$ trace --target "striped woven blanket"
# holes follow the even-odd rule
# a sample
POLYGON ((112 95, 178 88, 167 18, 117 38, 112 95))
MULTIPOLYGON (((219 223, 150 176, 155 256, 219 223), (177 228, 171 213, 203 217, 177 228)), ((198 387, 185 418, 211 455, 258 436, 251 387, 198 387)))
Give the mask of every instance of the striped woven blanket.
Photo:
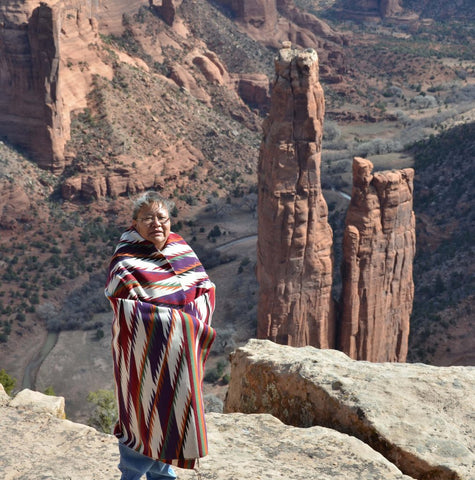
POLYGON ((202 391, 204 366, 216 333, 210 326, 215 300, 215 288, 196 255, 182 237, 172 232, 161 252, 131 228, 123 234, 112 258, 105 292, 113 308, 112 349, 119 416, 114 432, 120 442, 149 457, 184 468, 193 468, 196 459, 206 455, 208 450, 202 391))

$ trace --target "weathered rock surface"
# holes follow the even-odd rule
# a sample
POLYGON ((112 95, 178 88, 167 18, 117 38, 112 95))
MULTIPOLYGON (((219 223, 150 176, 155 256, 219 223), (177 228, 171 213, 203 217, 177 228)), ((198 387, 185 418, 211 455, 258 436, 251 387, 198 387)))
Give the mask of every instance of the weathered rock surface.
POLYGON ((414 294, 412 269, 415 252, 415 219, 412 207, 414 170, 410 169, 372 173, 373 165, 368 159, 355 158, 353 162, 353 189, 351 202, 347 213, 343 244, 342 293, 342 311, 339 348, 354 359, 376 361, 406 361, 408 346, 409 324, 414 294))
POLYGON ((348 43, 348 38, 344 35, 333 30, 329 25, 312 14, 302 11, 296 7, 293 0, 217 0, 232 11, 236 22, 246 33, 256 40, 268 46, 279 49, 282 43, 289 40, 294 44, 304 48, 317 48, 322 58, 324 67, 321 73, 333 79, 333 83, 337 83, 343 79, 337 75, 345 69, 344 53, 342 46, 348 43))
POLYGON ((65 167, 64 147, 70 136, 70 111, 86 107, 86 96, 91 84, 93 75, 98 74, 112 78, 112 68, 102 63, 95 47, 99 37, 97 23, 91 15, 91 5, 84 1, 78 0, 40 2, 24 0, 20 2, 8 0, 0 4, 0 59, 0 131, 10 141, 30 151, 41 167, 60 172, 65 167))
POLYGON ((275 46, 279 46, 281 42, 294 36, 295 43, 302 47, 320 47, 323 40, 328 40, 341 45, 346 41, 344 35, 337 33, 326 23, 309 13, 302 11, 296 7, 293 0, 219 0, 217 2, 225 5, 233 11, 236 21, 242 25, 252 36, 275 46), (306 40, 313 43, 307 45, 306 40))
POLYGON ((325 22, 310 13, 301 10, 295 6, 294 0, 277 0, 277 6, 280 14, 294 23, 297 27, 292 31, 291 40, 294 35, 296 40, 301 39, 303 47, 311 47, 317 45, 320 50, 329 47, 328 42, 332 42, 338 45, 343 45, 347 43, 347 39, 343 34, 336 32, 325 22))
MULTIPOLYGON (((201 152, 188 143, 181 142, 162 150, 167 154, 166 176, 158 174, 144 176, 132 166, 121 166, 102 174, 78 174, 65 180, 62 185, 61 194, 63 199, 71 201, 83 200, 89 201, 106 197, 115 198, 125 193, 133 195, 145 190, 155 188, 162 189, 165 182, 175 180, 199 161, 204 156, 201 152)), ((164 170, 165 161, 163 160, 154 163, 164 170)), ((131 162, 130 158, 125 156, 119 156, 118 161, 122 160, 131 162)), ((147 162, 152 163, 154 158, 147 162)))
POLYGON ((146 1, 142 0, 102 0, 99 2, 91 2, 88 0, 82 1, 91 8, 94 15, 97 19, 101 33, 108 34, 121 35, 124 30, 124 23, 123 25, 124 16, 136 14, 138 10, 146 4, 146 1))
POLYGON ((328 220, 328 209, 322 194, 320 177, 321 146, 323 127, 324 105, 323 91, 318 79, 318 57, 314 50, 298 52, 287 46, 282 49, 276 62, 276 76, 273 84, 270 111, 263 125, 264 134, 259 157, 258 176, 259 199, 258 208, 257 276, 259 284, 259 295, 257 336, 293 346, 313 345, 322 348, 334 347, 334 311, 331 295, 332 271, 332 232, 328 220))
POLYGON ((284 423, 304 427, 315 425, 330 427, 357 437, 380 452, 406 474, 419 479, 472 479, 475 474, 475 440, 473 416, 473 400, 475 392, 475 367, 433 367, 421 364, 384 363, 380 364, 353 360, 337 350, 321 350, 310 347, 294 348, 260 340, 251 340, 232 354, 231 379, 225 405, 225 412, 269 413, 281 419, 284 423))
POLYGON ((173 25, 176 17, 177 11, 183 0, 163 0, 159 3, 155 4, 154 0, 149 0, 150 5, 164 20, 168 25, 173 25))
MULTIPOLYGON (((252 478, 258 480, 280 480, 287 477, 296 480, 318 479, 323 480, 362 478, 370 480, 411 480, 393 465, 358 439, 323 427, 299 428, 285 425, 270 415, 247 415, 237 414, 206 414, 209 436, 209 455, 200 461, 198 471, 176 469, 180 480, 192 480, 198 477, 210 480, 224 480, 247 479, 252 471, 252 478)), ((119 459, 116 441, 113 436, 100 433, 90 427, 57 418, 56 409, 39 411, 32 402, 22 403, 18 397, 11 401, 0 386, 0 427, 9 434, 0 436, 0 471, 4 480, 38 480, 47 478, 57 480, 109 480, 121 478, 117 466, 119 459)), ((48 397, 38 393, 26 391, 27 397, 32 393, 41 398, 40 404, 57 403, 57 397, 48 397)))
POLYGON ((218 2, 230 9, 237 24, 247 35, 267 46, 274 48, 280 48, 283 42, 290 40, 293 44, 303 48, 314 48, 318 50, 320 57, 320 73, 326 81, 335 84, 341 83, 343 79, 342 75, 346 70, 345 54, 343 46, 348 44, 349 40, 348 35, 337 32, 330 27, 330 25, 310 13, 301 10, 295 6, 294 0, 218 0, 218 2))
POLYGON ((17 394, 10 402, 10 406, 18 409, 36 413, 47 413, 52 415, 55 417, 62 419, 66 418, 65 409, 65 399, 62 397, 52 396, 48 396, 36 391, 33 391, 28 389, 24 389, 17 394))
POLYGON ((390 18, 403 13, 403 8, 401 4, 401 0, 351 0, 343 3, 343 12, 345 16, 361 20, 381 19, 390 18))
POLYGON ((123 31, 123 16, 135 13, 143 4, 143 0, 103 0, 96 2, 85 0, 6 0, 0 3, 0 102, 0 133, 12 143, 30 152, 40 167, 60 173, 69 162, 64 148, 70 137, 70 116, 72 111, 87 108, 87 95, 91 89, 94 75, 99 75, 111 80, 113 76, 112 66, 103 62, 101 53, 99 32, 118 34, 123 31))
POLYGON ((189 71, 179 64, 175 64, 170 67, 170 77, 179 87, 184 89, 190 93, 191 95, 209 105, 211 99, 207 92, 203 88, 199 87, 194 77, 189 71))
POLYGON ((230 82, 237 93, 245 103, 252 107, 256 107, 264 111, 268 110, 270 103, 270 97, 269 80, 265 74, 233 74, 231 78, 230 82))

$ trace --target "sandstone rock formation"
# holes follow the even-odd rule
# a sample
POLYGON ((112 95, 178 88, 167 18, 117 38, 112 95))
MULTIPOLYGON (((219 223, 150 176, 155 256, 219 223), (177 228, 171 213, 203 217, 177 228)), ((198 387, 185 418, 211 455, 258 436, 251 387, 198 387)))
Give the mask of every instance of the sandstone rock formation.
MULTIPOLYGON (((475 369, 471 367, 433 367, 420 364, 377 364, 352 360, 339 351, 282 346, 268 341, 253 340, 233 353, 231 379, 226 405, 227 414, 208 413, 209 455, 200 461, 199 472, 202 478, 221 480, 245 479, 252 472, 255 479, 278 480, 282 478, 332 480, 365 479, 404 480, 417 479, 459 480, 473 478, 475 473, 474 434, 471 415, 475 383, 475 369)), ((64 420, 64 399, 24 390, 13 399, 7 396, 0 384, 0 429, 9 433, 0 436, 0 471, 4 480, 51 478, 57 480, 111 480, 120 478, 116 439, 84 425, 64 420)), ((178 474, 181 480, 197 479, 197 472, 179 469, 178 474)))
POLYGON ((256 107, 263 111, 267 111, 270 104, 270 97, 269 80, 265 74, 235 74, 231 76, 231 82, 235 90, 242 100, 248 105, 252 107, 256 107))
POLYGON ((248 0, 218 0, 218 2, 225 5, 232 10, 237 21, 256 29, 260 29, 262 33, 266 32, 270 35, 274 34, 273 29, 278 20, 278 15, 276 1, 274 0, 262 0, 258 1, 248 0))
POLYGON ((106 34, 121 35, 124 30, 124 17, 130 16, 136 14, 140 8, 146 4, 146 0, 104 0, 91 2, 90 0, 62 0, 68 2, 73 1, 77 1, 89 7, 92 15, 97 19, 101 33, 106 34))
POLYGON ((302 48, 309 48, 318 49, 321 56, 321 74, 331 79, 332 83, 338 83, 342 81, 341 73, 345 71, 345 59, 342 47, 348 43, 347 35, 336 32, 329 25, 312 14, 304 12, 295 6, 294 0, 218 0, 218 2, 230 9, 233 13, 234 19, 248 35, 265 45, 279 49, 283 41, 289 41, 302 48))
POLYGON ((207 104, 210 104, 210 97, 206 91, 198 85, 192 74, 186 69, 182 66, 178 64, 175 64, 170 67, 170 77, 179 87, 184 89, 190 93, 194 97, 198 99, 207 104))
POLYGON ((321 47, 324 39, 331 41, 337 44, 342 44, 346 41, 344 35, 337 33, 326 23, 309 13, 302 11, 296 7, 293 0, 218 0, 218 2, 230 8, 234 15, 237 22, 244 26, 252 36, 275 46, 279 46, 281 42, 290 38, 298 45, 302 47, 321 47))
POLYGON ((415 220, 412 208, 414 170, 410 169, 372 173, 373 165, 369 160, 355 158, 353 164, 353 189, 351 202, 347 214, 343 244, 342 293, 342 311, 339 348, 353 358, 374 361, 405 361, 408 347, 409 323, 414 293, 412 268, 415 251, 415 220))
MULTIPOLYGON (((411 480, 382 456, 358 439, 324 427, 300 428, 285 425, 271 415, 207 414, 209 446, 209 455, 201 460, 197 471, 176 469, 180 480, 194 480, 201 478, 220 480, 248 479, 250 471, 255 479, 278 480, 289 478, 296 480, 307 480, 311 478, 322 480, 347 480, 351 478, 367 478, 391 480, 411 480)), ((37 392, 23 391, 13 401, 6 395, 0 384, 0 428, 9 435, 0 435, 0 471, 4 480, 36 480, 48 478, 58 480, 117 480, 121 477, 117 466, 119 459, 116 438, 99 432, 90 427, 58 418, 57 405, 61 398, 42 395, 37 392)))
POLYGON ((343 13, 345 17, 361 20, 369 20, 390 18, 402 13, 403 9, 401 0, 351 0, 343 3, 343 13))
POLYGON ((30 152, 39 166, 60 173, 68 162, 64 150, 66 142, 70 139, 70 114, 75 110, 87 107, 87 95, 91 88, 93 75, 99 75, 112 80, 112 67, 101 60, 99 32, 119 34, 123 31, 123 16, 137 11, 144 3, 140 0, 103 0, 99 3, 85 0, 6 0, 0 3, 0 104, 0 132, 10 142, 30 152))
MULTIPOLYGON (((287 424, 303 427, 319 425, 333 428, 359 438, 396 465, 405 474, 418 479, 459 480, 475 478, 475 436, 472 412, 475 392, 475 367, 433 367, 421 364, 377 363, 354 361, 341 352, 333 350, 321 350, 310 347, 294 348, 260 340, 250 340, 245 346, 238 349, 231 356, 232 365, 230 382, 225 405, 225 412, 270 413, 287 424)), ((371 477, 354 474, 347 478, 388 478, 384 475, 371 477)))
POLYGON ((311 345, 323 348, 332 347, 334 338, 334 311, 331 297, 332 267, 331 251, 332 245, 332 232, 327 219, 328 209, 321 190, 320 177, 321 144, 323 128, 324 104, 323 91, 318 81, 318 58, 314 49, 298 53, 287 44, 280 52, 276 64, 276 76, 273 86, 270 112, 264 123, 258 170, 259 205, 258 210, 257 276, 259 284, 259 296, 257 336, 293 346, 311 345))
POLYGON ((174 23, 178 8, 181 4, 183 0, 162 0, 160 4, 155 5, 154 0, 149 0, 150 5, 163 19, 170 27, 174 23))
POLYGON ((113 71, 99 60, 97 51, 92 47, 98 40, 97 22, 92 18, 86 2, 80 0, 39 2, 28 0, 20 2, 8 0, 0 4, 0 22, 3 27, 0 32, 0 131, 10 141, 32 152, 39 166, 58 172, 65 166, 64 147, 69 138, 70 112, 76 108, 85 108, 86 98, 93 74, 97 73, 110 78, 113 71), (77 76, 79 69, 87 71, 77 76))

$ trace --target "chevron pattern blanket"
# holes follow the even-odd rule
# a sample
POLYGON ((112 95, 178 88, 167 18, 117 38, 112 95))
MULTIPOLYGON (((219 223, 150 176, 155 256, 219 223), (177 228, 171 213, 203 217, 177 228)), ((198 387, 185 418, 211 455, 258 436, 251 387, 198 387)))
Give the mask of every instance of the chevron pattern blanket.
POLYGON ((215 301, 215 289, 198 258, 181 236, 172 232, 161 252, 131 228, 123 234, 112 258, 105 292, 112 306, 114 314, 112 329, 112 349, 119 419, 114 432, 120 442, 149 457, 184 468, 193 468, 196 459, 205 456, 208 450, 202 388, 205 362, 216 334, 210 325, 215 301))

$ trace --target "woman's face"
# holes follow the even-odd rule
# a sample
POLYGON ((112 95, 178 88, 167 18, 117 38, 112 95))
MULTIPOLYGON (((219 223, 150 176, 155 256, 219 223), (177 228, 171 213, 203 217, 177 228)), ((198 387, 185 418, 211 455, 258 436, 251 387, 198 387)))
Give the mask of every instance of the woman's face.
POLYGON ((169 213, 165 206, 155 203, 145 205, 140 209, 136 220, 133 220, 133 226, 143 238, 153 243, 158 249, 162 249, 164 246, 170 233, 170 223, 169 213))

